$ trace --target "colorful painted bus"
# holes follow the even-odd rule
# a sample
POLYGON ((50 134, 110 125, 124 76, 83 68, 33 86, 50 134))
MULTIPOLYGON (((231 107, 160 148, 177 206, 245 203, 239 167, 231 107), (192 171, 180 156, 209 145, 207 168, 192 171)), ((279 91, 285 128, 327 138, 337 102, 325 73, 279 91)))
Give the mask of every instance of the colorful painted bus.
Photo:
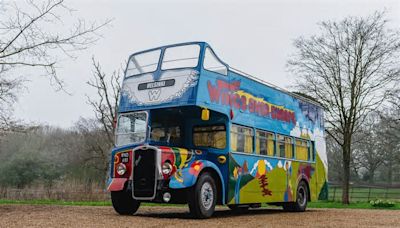
POLYGON ((114 209, 120 214, 134 214, 142 202, 188 204, 191 214, 197 218, 206 218, 212 215, 216 205, 227 205, 231 210, 242 211, 259 206, 263 203, 281 205, 286 211, 305 211, 308 202, 327 198, 327 157, 325 148, 323 110, 317 103, 264 82, 232 68, 219 59, 211 47, 206 42, 191 42, 160 47, 136 53, 129 57, 122 86, 115 136, 116 147, 111 152, 110 177, 107 184, 114 209))

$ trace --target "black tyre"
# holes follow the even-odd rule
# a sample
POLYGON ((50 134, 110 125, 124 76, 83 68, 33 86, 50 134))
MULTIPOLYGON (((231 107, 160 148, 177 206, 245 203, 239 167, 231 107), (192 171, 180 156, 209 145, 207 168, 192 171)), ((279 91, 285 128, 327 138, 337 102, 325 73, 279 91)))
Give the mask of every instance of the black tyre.
POLYGON ((302 181, 298 184, 296 196, 296 201, 292 203, 284 203, 283 205, 283 209, 286 211, 297 212, 301 212, 305 211, 307 206, 307 202, 309 201, 308 196, 308 188, 306 182, 302 181))
POLYGON ((248 211, 249 207, 248 205, 228 205, 228 208, 232 210, 235 213, 244 213, 248 211))
POLYGON ((294 211, 293 206, 294 203, 283 203, 282 206, 284 211, 293 212, 294 211))
POLYGON ((207 218, 211 217, 214 212, 217 199, 217 192, 215 182, 211 175, 206 172, 199 177, 195 186, 189 191, 188 198, 188 203, 190 212, 194 218, 207 218))
POLYGON ((113 191, 115 192, 111 192, 111 198, 113 207, 118 214, 123 215, 133 215, 138 209, 140 205, 140 202, 132 198, 132 195, 125 191, 113 191))

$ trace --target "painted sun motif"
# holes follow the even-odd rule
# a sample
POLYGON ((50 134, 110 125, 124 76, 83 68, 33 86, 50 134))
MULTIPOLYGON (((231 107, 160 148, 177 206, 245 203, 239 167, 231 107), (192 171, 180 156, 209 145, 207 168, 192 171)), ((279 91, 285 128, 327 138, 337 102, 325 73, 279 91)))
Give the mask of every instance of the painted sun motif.
POLYGON ((265 160, 260 160, 258 163, 258 167, 256 175, 257 179, 258 178, 266 174, 266 165, 264 161, 265 160))

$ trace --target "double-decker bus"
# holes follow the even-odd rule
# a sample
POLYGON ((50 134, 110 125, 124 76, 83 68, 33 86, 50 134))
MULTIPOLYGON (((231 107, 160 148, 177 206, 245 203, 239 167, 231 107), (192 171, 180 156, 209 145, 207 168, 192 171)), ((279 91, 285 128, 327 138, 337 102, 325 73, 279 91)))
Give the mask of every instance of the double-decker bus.
POLYGON ((206 42, 191 42, 160 47, 136 53, 129 57, 122 86, 115 136, 116 147, 112 150, 109 179, 107 185, 111 193, 112 205, 119 214, 134 214, 142 202, 188 204, 191 214, 197 218, 206 218, 212 216, 216 205, 227 205, 231 210, 242 211, 267 203, 282 206, 285 211, 305 211, 308 202, 327 198, 327 157, 325 148, 323 110, 317 103, 274 86, 230 67, 219 59, 211 47, 206 42))

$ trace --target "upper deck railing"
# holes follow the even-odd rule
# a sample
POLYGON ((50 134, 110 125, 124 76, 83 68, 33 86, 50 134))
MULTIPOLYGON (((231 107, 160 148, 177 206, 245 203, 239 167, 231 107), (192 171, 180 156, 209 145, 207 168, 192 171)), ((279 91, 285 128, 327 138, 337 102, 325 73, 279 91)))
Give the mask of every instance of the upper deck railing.
MULTIPOLYGON (((208 50, 212 50, 208 54, 212 56, 216 59, 215 62, 219 62, 225 69, 224 75, 227 75, 226 69, 228 69, 232 72, 240 75, 254 81, 272 88, 296 98, 322 108, 321 104, 309 98, 296 94, 276 85, 232 67, 227 64, 220 59, 206 42, 188 42, 184 43, 172 44, 135 53, 130 56, 127 67, 125 71, 125 78, 132 76, 139 75, 143 73, 154 73, 154 79, 157 81, 162 71, 171 69, 190 68, 198 68, 200 71, 200 66, 202 66, 206 69, 205 62, 206 64, 205 56, 208 50), (179 50, 179 48, 184 49, 185 47, 184 54, 180 52, 173 53, 172 50, 179 50), (145 59, 141 59, 138 57, 146 57, 145 59), (137 55, 138 59, 134 59, 137 55), (142 60, 144 64, 140 64, 142 60), (170 53, 166 53, 170 50, 170 53), (192 49, 197 48, 199 49, 192 49)), ((220 73, 222 73, 212 69, 209 66, 207 70, 209 70, 220 73)), ((219 67, 217 63, 217 68, 219 67)))
POLYGON ((268 82, 255 76, 253 76, 247 73, 233 67, 229 66, 229 70, 231 70, 231 71, 241 75, 255 81, 268 86, 285 93, 289 95, 299 99, 310 103, 320 107, 322 108, 321 104, 315 101, 297 94, 291 92, 283 88, 268 82))

